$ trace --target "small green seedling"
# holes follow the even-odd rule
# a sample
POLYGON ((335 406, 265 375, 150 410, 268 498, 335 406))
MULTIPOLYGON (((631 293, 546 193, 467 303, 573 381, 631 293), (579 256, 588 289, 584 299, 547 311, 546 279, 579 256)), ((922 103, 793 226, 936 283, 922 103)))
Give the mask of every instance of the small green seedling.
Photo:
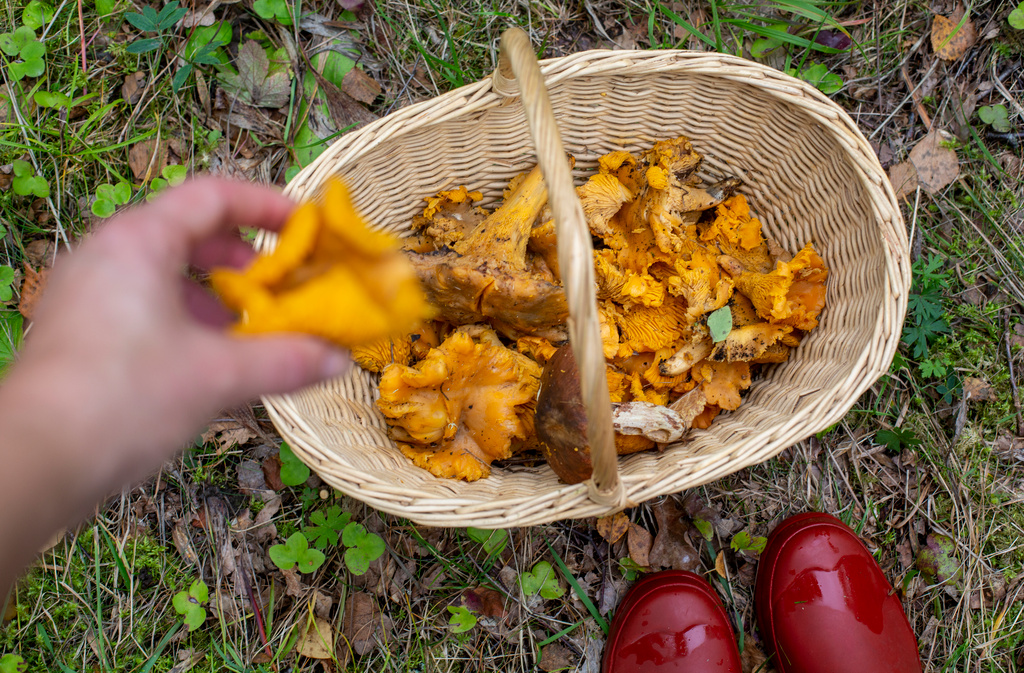
POLYGON ((5 302, 10 301, 13 295, 13 283, 15 275, 14 270, 11 266, 4 265, 0 267, 0 301, 5 302))
POLYGON ((531 572, 522 573, 519 578, 520 586, 524 594, 528 597, 539 593, 542 598, 549 599, 557 599, 565 593, 565 589, 561 586, 551 564, 545 561, 539 561, 533 568, 531 572))
POLYGON ((712 338, 715 343, 721 342, 727 338, 732 329, 733 321, 730 306, 724 306, 710 314, 707 319, 707 325, 712 338))
POLYGON ((271 559, 281 570, 288 570, 297 566, 301 573, 312 573, 322 566, 325 560, 325 555, 317 549, 310 549, 305 534, 296 531, 285 543, 272 546, 268 552, 271 559))
POLYGON ((980 119, 994 130, 1001 133, 1006 133, 1010 131, 1010 125, 1008 119, 1008 113, 1005 105, 982 106, 978 111, 978 115, 980 119))
POLYGON ((325 550, 330 547, 337 546, 340 534, 351 521, 351 513, 342 511, 340 507, 333 505, 326 512, 322 511, 313 512, 310 516, 309 525, 303 530, 312 546, 321 550, 325 550))
POLYGON ((931 255, 927 260, 920 258, 913 264, 913 283, 908 299, 908 317, 903 330, 902 341, 912 347, 913 357, 919 359, 928 356, 930 344, 941 334, 949 333, 950 327, 944 316, 943 297, 949 282, 948 272, 940 270, 945 260, 936 255, 931 255))
POLYGON ((362 575, 368 571, 370 563, 382 556, 385 550, 385 544, 382 538, 368 530, 360 524, 352 522, 346 525, 342 533, 342 542, 347 548, 344 555, 344 561, 350 572, 356 575, 362 575))
POLYGON ((467 536, 472 540, 480 544, 487 555, 491 556, 501 552, 506 547, 508 539, 508 532, 504 529, 494 529, 494 530, 474 528, 471 527, 466 529, 467 536))
POLYGON ((15 160, 13 163, 13 171, 15 176, 12 181, 12 187, 15 194, 25 196, 32 195, 42 198, 46 198, 51 194, 47 180, 41 176, 36 175, 33 166, 29 162, 22 160, 15 160))
POLYGON ((160 49, 164 43, 165 37, 164 33, 170 30, 187 13, 187 9, 179 7, 179 0, 172 0, 158 12, 152 6, 144 5, 142 14, 132 12, 125 15, 127 21, 140 31, 150 33, 157 33, 156 37, 140 39, 134 41, 126 47, 126 52, 137 55, 146 53, 160 49))
POLYGON ((194 631, 202 625, 206 618, 206 611, 202 606, 209 601, 209 590, 205 582, 200 579, 195 579, 187 591, 178 592, 174 597, 172 603, 176 612, 184 617, 184 621, 190 631, 194 631))
POLYGON ((752 536, 744 530, 733 536, 730 542, 731 548, 737 552, 751 552, 755 554, 760 554, 764 551, 767 542, 767 538, 762 536, 752 536))
POLYGON ((126 182, 120 182, 115 185, 105 184, 99 185, 96 190, 96 198, 91 207, 92 213, 98 217, 105 218, 112 216, 115 211, 117 206, 127 204, 131 197, 131 186, 126 182))
POLYGON ((0 673, 25 673, 27 670, 27 663, 21 656, 14 654, 5 654, 0 659, 0 673))
POLYGON ((291 10, 286 0, 256 0, 253 4, 253 9, 262 19, 270 21, 276 20, 280 25, 287 26, 292 25, 293 21, 291 10))
POLYGON ((24 8, 22 14, 22 21, 23 25, 34 30, 41 28, 46 25, 53 19, 54 15, 52 7, 40 0, 31 0, 24 8))
POLYGON ((293 452, 287 443, 281 442, 279 453, 279 458, 281 462, 281 468, 280 475, 282 483, 288 486, 296 486, 305 482, 310 476, 310 470, 293 452))
POLYGON ((452 616, 449 622, 452 633, 463 633, 472 629, 477 624, 477 617, 464 606, 455 607, 451 606, 446 607, 452 616))
POLYGON ((19 81, 27 77, 40 77, 45 71, 44 57, 46 53, 46 48, 44 44, 36 40, 34 29, 27 26, 22 26, 11 33, 0 34, 0 50, 12 60, 8 65, 8 74, 14 81, 19 81))
POLYGON ((1024 30, 1024 2, 1021 2, 1014 10, 1009 13, 1008 20, 1009 24, 1014 28, 1018 30, 1024 30))
POLYGON ((151 200, 157 196, 157 194, 168 187, 177 186, 184 182, 187 177, 187 167, 176 164, 165 166, 161 172, 162 177, 154 178, 150 183, 150 193, 147 197, 147 201, 151 200))
POLYGON ((911 430, 900 428, 894 428, 890 430, 881 430, 876 433, 875 440, 877 444, 885 446, 894 452, 900 452, 903 448, 907 448, 922 444, 922 440, 915 435, 911 430))
POLYGON ((787 74, 801 79, 816 87, 823 93, 827 95, 840 91, 844 84, 841 76, 830 73, 825 65, 815 63, 808 67, 803 69, 798 72, 794 69, 787 70, 787 74))

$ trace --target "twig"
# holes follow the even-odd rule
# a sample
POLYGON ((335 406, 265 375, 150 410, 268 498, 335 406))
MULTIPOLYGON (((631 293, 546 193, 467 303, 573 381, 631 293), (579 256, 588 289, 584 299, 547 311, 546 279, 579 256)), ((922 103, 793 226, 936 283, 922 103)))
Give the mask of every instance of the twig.
POLYGON ((78 0, 77 4, 80 33, 81 54, 83 75, 84 76, 87 71, 86 48, 86 44, 84 30, 84 25, 82 0, 78 0))
POLYGON ((260 640, 264 647, 264 653, 273 660, 273 653, 270 647, 266 632, 263 616, 258 602, 248 577, 248 572, 241 572, 247 594, 253 609, 257 624, 260 640))
POLYGON ((1008 314, 1004 312, 1004 324, 1006 351, 1009 376, 1011 386, 1012 396, 1016 414, 1016 433, 1018 437, 1024 435, 1024 417, 1022 414, 1019 392, 1016 380, 1015 372, 1010 340, 1010 331, 1008 314))
POLYGON ((919 88, 912 85, 909 75, 906 63, 905 62, 901 68, 901 74, 906 84, 918 113, 929 132, 931 131, 932 122, 927 112, 922 103, 922 98, 918 90, 919 88))

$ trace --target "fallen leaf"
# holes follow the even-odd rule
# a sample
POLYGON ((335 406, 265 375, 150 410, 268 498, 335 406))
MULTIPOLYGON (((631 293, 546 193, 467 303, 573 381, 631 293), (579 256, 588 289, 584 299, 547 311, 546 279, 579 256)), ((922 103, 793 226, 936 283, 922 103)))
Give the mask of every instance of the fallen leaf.
POLYGON ((207 7, 201 10, 197 10, 189 11, 181 20, 181 24, 183 28, 205 27, 213 25, 216 20, 213 11, 219 3, 211 2, 207 7))
POLYGON ((617 607, 622 597, 626 592, 629 582, 618 572, 606 573, 603 581, 595 596, 598 610, 600 614, 606 614, 617 607))
POLYGON ((37 272, 26 263, 24 278, 20 292, 19 312, 28 320, 32 320, 36 306, 44 291, 48 280, 49 269, 44 268, 37 272))
POLYGON ((575 666, 576 658, 570 649, 558 643, 552 643, 541 649, 541 657, 537 665, 543 671, 547 672, 562 671, 570 669, 575 666))
POLYGON ((645 567, 649 566, 649 557, 653 543, 653 539, 649 531, 635 523, 630 523, 628 533, 627 539, 630 558, 639 565, 645 567))
POLYGON ((658 523, 658 530, 649 557, 651 567, 671 568, 679 570, 694 571, 700 564, 698 552, 690 545, 685 536, 689 526, 682 518, 683 513, 672 498, 667 498, 652 508, 658 523))
POLYGON ((12 599, 7 603, 4 615, 3 616, 3 622, 5 623, 10 621, 14 619, 17 615, 17 601, 12 599))
POLYGON ((342 9, 352 11, 360 8, 364 4, 364 0, 337 0, 342 9))
POLYGON ((184 649, 177 652, 178 663, 167 671, 167 673, 188 673, 195 666, 206 659, 206 652, 196 652, 191 649, 184 649))
POLYGON ((261 464, 253 460, 243 460, 239 464, 236 470, 238 487, 241 492, 248 494, 254 491, 263 491, 268 490, 268 486, 262 470, 261 464))
POLYGON ((996 396, 995 392, 990 384, 982 379, 973 377, 966 377, 963 382, 963 388, 965 399, 972 401, 996 401, 996 396))
POLYGON ((329 619, 331 608, 333 606, 334 598, 318 589, 314 589, 314 613, 319 617, 325 619, 329 619))
POLYGON ((331 624, 326 620, 318 617, 307 620, 305 627, 299 637, 297 649, 300 655, 315 659, 331 659, 334 648, 334 636, 331 624))
POLYGON ((347 665, 351 654, 364 655, 375 648, 379 638, 383 643, 390 639, 391 619, 384 620, 373 596, 363 591, 354 591, 349 594, 345 604, 340 636, 336 648, 336 654, 343 667, 347 665))
POLYGON ((210 424, 206 430, 201 434, 201 442, 206 443, 216 443, 218 455, 237 445, 241 445, 258 436, 253 430, 234 420, 228 421, 216 421, 210 424))
POLYGON ((964 20, 964 25, 958 26, 964 14, 960 11, 949 18, 935 14, 931 32, 931 42, 933 50, 941 59, 948 61, 954 61, 959 59, 976 43, 978 36, 975 26, 969 17, 964 20))
POLYGON ((908 160, 891 166, 889 170, 889 178, 897 198, 900 199, 912 193, 917 189, 919 182, 916 168, 912 162, 908 160))
POLYGON ((488 587, 480 586, 475 588, 465 590, 462 596, 465 607, 483 616, 502 620, 507 614, 504 595, 498 591, 488 587))
POLYGON ((46 238, 33 240, 25 246, 25 258, 28 263, 35 268, 48 268, 52 267, 56 255, 57 247, 52 239, 46 238))
POLYGON ((344 75, 342 82, 342 91, 354 99, 366 104, 370 104, 382 93, 382 89, 379 83, 359 68, 354 67, 344 75))
POLYGON ((309 587, 301 581, 300 573, 296 567, 281 571, 286 583, 285 595, 295 598, 299 598, 305 594, 309 587))
POLYGON ((282 464, 278 456, 267 456, 262 462, 261 466, 267 486, 275 491, 279 491, 285 488, 280 475, 282 464))
POLYGON ((147 79, 146 74, 142 71, 138 71, 125 76, 121 89, 121 95, 125 102, 131 105, 136 105, 141 99, 142 94, 145 89, 147 79))
POLYGON ((715 569, 719 576, 723 578, 727 578, 727 571, 724 558, 724 552, 719 550, 715 563, 715 569))
POLYGON ((307 58, 306 61, 307 67, 316 80, 319 91, 322 95, 337 129, 357 128, 378 118, 364 106, 327 79, 317 70, 307 58))
POLYGON ((741 665, 743 673, 771 673, 774 669, 769 667, 766 663, 768 658, 763 651, 755 645, 754 638, 748 633, 743 640, 744 644, 744 648, 741 654, 741 665))
POLYGON ((1003 461, 1024 463, 1024 437, 1017 437, 1007 434, 1000 434, 994 442, 994 451, 1003 461))
POLYGON ((275 524, 272 523, 272 519, 280 509, 282 502, 281 495, 276 495, 264 503, 263 507, 258 513, 253 523, 253 527, 252 534, 255 541, 260 544, 265 544, 277 537, 277 530, 275 524))
POLYGON ((917 569, 934 582, 943 583, 958 579, 960 575, 960 566, 955 557, 956 545, 952 539, 942 534, 931 533, 926 536, 926 544, 919 550, 916 562, 917 569))
POLYGON ((143 182, 147 182, 152 178, 161 174, 162 170, 168 165, 168 147, 166 142, 159 142, 155 139, 149 139, 135 144, 129 150, 128 156, 129 166, 135 178, 143 182))
POLYGON ((238 74, 227 72, 221 76, 225 87, 237 96, 243 102, 257 107, 280 108, 288 102, 290 95, 290 80, 288 70, 281 69, 271 72, 268 56, 258 42, 250 39, 239 48, 236 63, 238 74))
POLYGON ((629 527, 629 519, 621 512, 617 512, 613 514, 598 518, 596 524, 597 532, 610 544, 614 544, 625 535, 629 527))
POLYGON ((910 153, 910 161, 914 164, 920 184, 928 193, 934 194, 955 180, 959 174, 959 166, 956 152, 941 145, 946 139, 942 131, 933 131, 916 144, 910 153))
POLYGON ((971 610, 989 609, 997 602, 1003 600, 1006 596, 1007 592, 1006 579, 1001 573, 996 573, 984 579, 984 586, 972 592, 969 601, 969 605, 971 610))
POLYGON ((189 565, 194 565, 198 564, 198 556, 193 546, 189 535, 182 521, 179 520, 172 529, 171 536, 177 550, 184 561, 189 565))

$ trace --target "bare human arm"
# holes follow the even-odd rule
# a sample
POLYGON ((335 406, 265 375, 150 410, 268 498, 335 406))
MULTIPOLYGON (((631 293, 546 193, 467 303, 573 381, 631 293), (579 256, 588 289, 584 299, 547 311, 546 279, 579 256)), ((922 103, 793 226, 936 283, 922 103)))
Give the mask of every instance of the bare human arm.
POLYGON ((152 472, 199 431, 212 414, 263 394, 286 392, 344 372, 349 358, 322 341, 306 336, 238 337, 223 331, 230 317, 216 300, 182 274, 186 267, 242 266, 254 253, 238 236, 238 227, 280 228, 294 204, 275 191, 242 183, 208 178, 196 180, 172 190, 154 202, 116 216, 70 255, 58 259, 20 358, 0 386, 0 600, 41 545, 59 529, 83 517, 108 494, 152 472))

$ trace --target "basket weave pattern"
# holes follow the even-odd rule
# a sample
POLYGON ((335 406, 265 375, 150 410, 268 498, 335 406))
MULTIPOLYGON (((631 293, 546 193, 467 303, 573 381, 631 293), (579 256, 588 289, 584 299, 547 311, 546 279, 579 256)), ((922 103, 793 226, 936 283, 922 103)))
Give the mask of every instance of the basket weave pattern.
MULTIPOLYGON (((758 64, 723 55, 676 51, 640 52, 592 51, 541 62, 565 149, 577 158, 575 177, 578 185, 596 169, 597 157, 614 150, 640 151, 663 139, 685 134, 705 158, 701 178, 739 177, 753 212, 764 222, 765 232, 793 253, 811 239, 829 267, 826 308, 818 326, 784 364, 769 367, 737 411, 720 415, 710 428, 660 453, 648 452, 621 458, 619 468, 628 501, 634 503, 708 482, 776 455, 780 450, 837 422, 888 366, 898 344, 910 280, 906 233, 891 187, 872 150, 847 115, 813 87, 758 64)), ((564 485, 547 466, 495 469, 489 478, 471 483, 438 479, 410 463, 387 436, 387 425, 375 406, 377 377, 355 368, 348 376, 289 395, 266 398, 267 412, 296 453, 333 486, 376 507, 428 525, 492 527, 534 525, 560 519, 608 514, 610 507, 591 500, 584 485, 564 485)), ((388 231, 405 232, 429 195, 459 184, 484 193, 484 205, 498 201, 508 180, 537 163, 515 82, 496 76, 402 110, 341 138, 289 185, 289 195, 299 199, 317 198, 329 176, 344 178, 366 220, 388 231)))

